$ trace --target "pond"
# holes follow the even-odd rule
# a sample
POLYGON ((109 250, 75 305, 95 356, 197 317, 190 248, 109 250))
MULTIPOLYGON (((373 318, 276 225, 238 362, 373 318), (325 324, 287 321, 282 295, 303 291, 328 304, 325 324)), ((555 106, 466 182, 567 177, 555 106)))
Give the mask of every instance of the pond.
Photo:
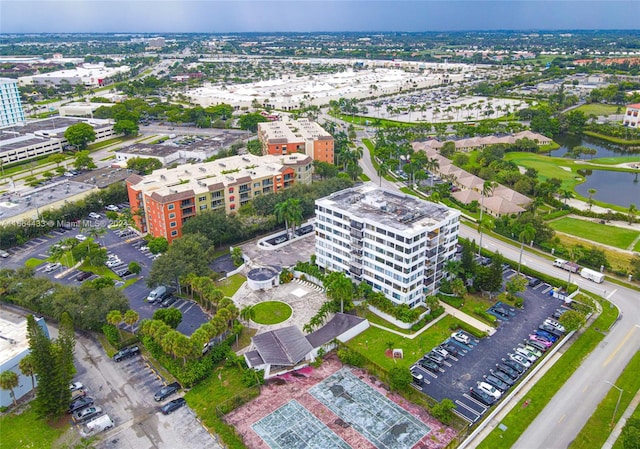
POLYGON ((597 191, 593 197, 596 200, 620 206, 626 208, 631 204, 640 205, 640 173, 634 173, 597 170, 581 170, 580 173, 586 176, 586 181, 580 184, 575 187, 576 192, 587 198, 589 197, 588 189, 594 189, 597 191))
POLYGON ((588 136, 561 135, 554 137, 554 141, 562 146, 554 151, 549 152, 549 156, 560 157, 564 156, 568 151, 579 145, 597 150, 597 154, 592 156, 581 156, 587 159, 592 158, 612 157, 627 156, 633 154, 640 154, 640 148, 617 145, 606 141, 588 136))

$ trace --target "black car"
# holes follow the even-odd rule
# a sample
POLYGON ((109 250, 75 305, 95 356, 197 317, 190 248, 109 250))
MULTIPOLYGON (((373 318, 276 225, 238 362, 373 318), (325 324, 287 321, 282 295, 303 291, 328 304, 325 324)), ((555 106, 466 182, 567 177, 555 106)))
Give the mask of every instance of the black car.
POLYGON ((515 384, 515 379, 514 379, 504 372, 499 370, 492 370, 492 375, 497 378, 499 379, 504 383, 508 385, 509 387, 515 384))
POLYGON ((495 313, 499 315, 504 317, 508 317, 509 315, 509 314, 508 310, 500 306, 494 306, 491 310, 495 313))
POLYGON ((520 375, 519 371, 518 371, 503 363, 496 365, 498 371, 505 373, 508 376, 513 379, 517 379, 520 375))
POLYGON ((68 410, 68 413, 71 414, 77 411, 94 404, 94 399, 90 397, 86 396, 77 399, 72 402, 71 403, 68 410))
POLYGON ((170 306, 176 302, 177 300, 177 298, 173 296, 169 296, 163 300, 161 304, 161 307, 166 308, 170 306))
POLYGON ((116 272, 117 275, 122 278, 129 276, 133 274, 130 270, 126 269, 124 269, 116 272))
POLYGON ((439 346, 446 350, 450 355, 455 357, 458 356, 459 352, 457 348, 453 345, 449 344, 443 344, 439 346))
POLYGON ((186 400, 183 398, 178 398, 171 401, 170 401, 161 407, 161 412, 166 415, 167 415, 180 408, 186 404, 186 400))
POLYGON ((541 282, 540 280, 534 277, 533 277, 529 280, 528 285, 530 287, 534 287, 540 284, 541 282))
POLYGON ((154 396, 154 401, 161 401, 180 390, 182 386, 178 382, 174 382, 161 388, 154 396))
POLYGON ((124 349, 118 352, 112 357, 115 362, 119 362, 123 360, 137 355, 140 354, 140 350, 138 346, 133 346, 124 349))
POLYGON ((93 273, 89 272, 82 272, 76 276, 76 280, 79 281, 83 281, 87 279, 93 275, 93 273))
POLYGON ((431 360, 429 359, 422 359, 418 361, 418 364, 425 369, 431 372, 435 373, 439 372, 439 365, 431 360))
POLYGON ((314 229, 312 225, 308 225, 298 228, 295 232, 295 234, 298 236, 304 235, 309 233, 313 231, 313 229, 314 229))
POLYGON ((503 364, 511 368, 521 374, 525 371, 526 371, 526 368, 522 365, 508 358, 503 361, 503 364))
POLYGON ((494 397, 480 390, 476 390, 472 388, 470 390, 470 395, 475 399, 483 404, 487 406, 490 406, 494 404, 496 400, 494 397))
POLYGON ((494 387, 502 392, 505 392, 509 387, 509 385, 500 379, 496 376, 492 375, 487 375, 485 376, 484 377, 485 381, 494 387))

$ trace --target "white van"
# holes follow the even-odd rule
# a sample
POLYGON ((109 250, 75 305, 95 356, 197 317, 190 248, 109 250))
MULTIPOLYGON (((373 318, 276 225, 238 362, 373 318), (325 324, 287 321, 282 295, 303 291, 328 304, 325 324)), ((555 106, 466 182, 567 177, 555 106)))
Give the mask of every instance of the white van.
POLYGON ((109 416, 105 414, 87 422, 84 426, 83 433, 85 435, 90 435, 98 433, 112 428, 115 424, 113 420, 109 416))
POLYGON ((152 290, 146 298, 147 302, 154 303, 154 302, 162 300, 167 294, 167 288, 164 286, 159 286, 152 290))

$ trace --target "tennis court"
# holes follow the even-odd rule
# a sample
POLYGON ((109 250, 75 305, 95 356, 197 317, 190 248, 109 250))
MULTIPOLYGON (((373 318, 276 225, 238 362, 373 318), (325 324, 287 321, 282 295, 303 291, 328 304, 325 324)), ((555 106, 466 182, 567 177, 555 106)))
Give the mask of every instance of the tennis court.
POLYGON ((252 429, 256 432, 271 449, 325 449, 329 448, 344 449, 350 449, 350 446, 294 399, 290 401, 252 425, 252 429))
POLYGON ((343 368, 308 390, 310 394, 348 424, 361 434, 378 449, 410 449, 423 439, 431 430, 431 428, 358 378, 347 368, 343 368))

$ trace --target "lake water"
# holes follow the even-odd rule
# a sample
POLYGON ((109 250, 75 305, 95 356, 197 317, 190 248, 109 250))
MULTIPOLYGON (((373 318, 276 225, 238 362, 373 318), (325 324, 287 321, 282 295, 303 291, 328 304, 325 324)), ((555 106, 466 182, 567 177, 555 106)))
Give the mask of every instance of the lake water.
MULTIPOLYGON (((636 154, 640 154, 640 148, 636 147, 627 147, 614 144, 587 136, 582 137, 569 135, 564 135, 553 138, 561 147, 548 153, 550 156, 559 157, 563 156, 570 150, 577 146, 581 145, 585 147, 595 149, 597 153, 593 158, 626 156, 636 154)), ((588 159, 592 157, 583 155, 582 157, 588 159)))
POLYGON ((597 170, 587 170, 583 173, 586 175, 586 181, 576 186, 575 190, 585 198, 589 197, 589 189, 594 189, 598 192, 592 197, 596 200, 616 205, 627 208, 631 203, 640 206, 640 175, 632 173, 597 170), (639 182, 633 182, 637 179, 639 182))

